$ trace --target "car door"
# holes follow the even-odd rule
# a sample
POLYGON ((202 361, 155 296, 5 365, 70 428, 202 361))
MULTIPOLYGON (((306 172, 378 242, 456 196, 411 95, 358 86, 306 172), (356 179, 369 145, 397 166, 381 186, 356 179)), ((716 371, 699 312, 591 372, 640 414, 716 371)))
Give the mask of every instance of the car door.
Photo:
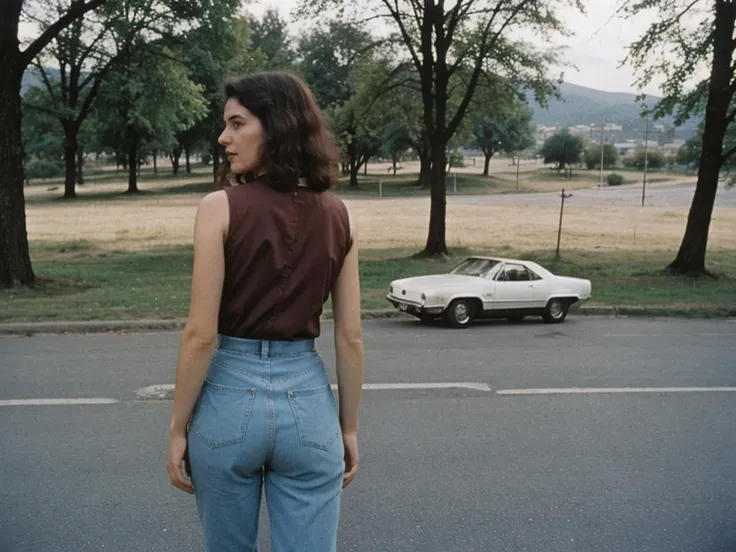
POLYGON ((524 265, 515 263, 506 263, 496 278, 496 286, 493 304, 493 310, 525 310, 543 307, 546 303, 547 293, 542 279, 527 269, 524 265))
POLYGON ((528 276, 528 280, 525 281, 527 285, 526 298, 526 308, 544 308, 551 293, 551 283, 541 277, 532 270, 525 266, 528 276))

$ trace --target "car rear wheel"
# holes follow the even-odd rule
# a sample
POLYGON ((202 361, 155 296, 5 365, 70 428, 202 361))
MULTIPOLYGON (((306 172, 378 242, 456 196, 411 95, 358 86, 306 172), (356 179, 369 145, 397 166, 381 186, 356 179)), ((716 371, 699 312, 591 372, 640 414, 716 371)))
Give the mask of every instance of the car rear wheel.
POLYGON ((569 304, 565 299, 555 298, 549 301, 546 307, 545 313, 543 314, 543 318, 546 323, 560 323, 564 321, 568 313, 569 304))
POLYGON ((457 299, 452 302, 446 310, 445 317, 448 323, 455 328, 465 328, 469 326, 473 320, 475 308, 473 302, 467 299, 457 299))

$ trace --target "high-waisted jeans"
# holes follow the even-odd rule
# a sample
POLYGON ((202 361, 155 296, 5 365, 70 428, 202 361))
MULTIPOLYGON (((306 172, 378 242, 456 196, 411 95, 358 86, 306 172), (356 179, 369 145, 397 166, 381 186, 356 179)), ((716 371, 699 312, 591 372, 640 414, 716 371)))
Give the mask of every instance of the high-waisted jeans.
POLYGON ((336 407, 323 361, 315 349, 314 341, 263 341, 220 336, 189 427, 189 456, 197 506, 204 533, 205 547, 208 552, 257 552, 259 511, 263 484, 271 527, 272 552, 335 552, 344 462, 344 450, 336 407))

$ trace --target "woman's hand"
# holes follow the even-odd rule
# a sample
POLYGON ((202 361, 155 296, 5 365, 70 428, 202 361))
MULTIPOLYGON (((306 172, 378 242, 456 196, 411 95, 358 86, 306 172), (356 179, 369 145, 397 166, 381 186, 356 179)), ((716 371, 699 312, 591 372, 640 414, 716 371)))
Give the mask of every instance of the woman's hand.
POLYGON ((342 488, 345 488, 354 478, 358 471, 359 459, 357 437, 357 433, 351 433, 342 433, 345 455, 345 469, 342 488))
POLYGON ((187 449, 187 437, 185 433, 172 433, 170 437, 167 464, 167 471, 169 475, 171 484, 177 488, 189 494, 194 494, 193 486, 190 479, 185 476, 182 470, 182 466, 187 449))

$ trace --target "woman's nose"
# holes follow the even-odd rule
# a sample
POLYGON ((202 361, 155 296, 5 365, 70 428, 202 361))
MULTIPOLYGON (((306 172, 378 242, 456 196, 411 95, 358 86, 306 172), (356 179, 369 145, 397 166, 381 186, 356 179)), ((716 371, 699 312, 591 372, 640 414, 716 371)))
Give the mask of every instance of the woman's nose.
POLYGON ((223 131, 218 138, 218 143, 223 146, 226 146, 229 141, 229 137, 227 134, 227 130, 223 130, 223 131))

